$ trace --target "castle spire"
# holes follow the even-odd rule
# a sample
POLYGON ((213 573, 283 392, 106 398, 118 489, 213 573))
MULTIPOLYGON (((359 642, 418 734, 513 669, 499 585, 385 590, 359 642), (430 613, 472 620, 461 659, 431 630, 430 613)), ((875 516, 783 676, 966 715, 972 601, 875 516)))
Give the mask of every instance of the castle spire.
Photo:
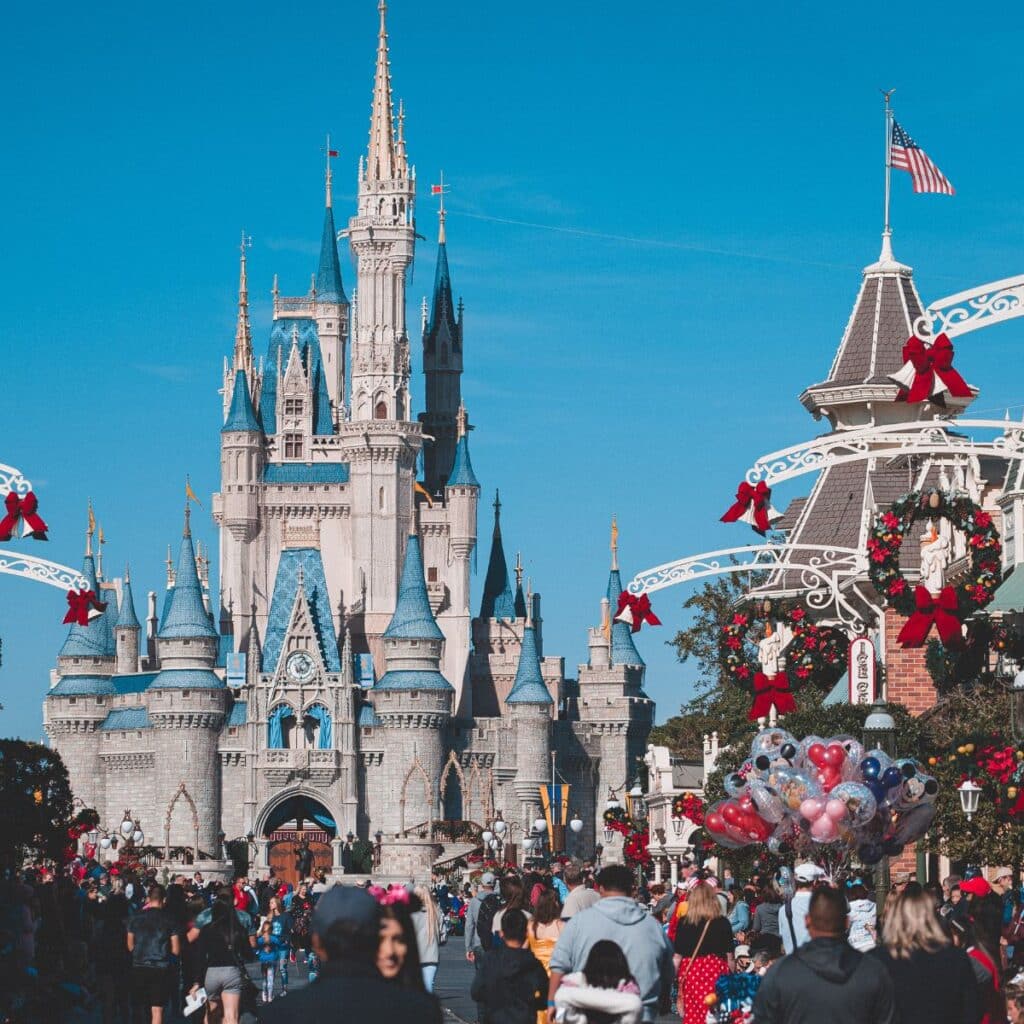
POLYGON ((186 499, 182 541, 174 575, 174 586, 168 596, 163 619, 158 634, 161 639, 181 637, 217 637, 216 632, 205 607, 202 584, 200 580, 190 526, 190 506, 186 499))
POLYGON ((317 301, 343 304, 348 302, 343 287, 340 263, 337 247, 337 236, 332 207, 332 179, 331 158, 337 155, 337 151, 331 149, 330 135, 326 139, 325 212, 318 269, 313 281, 312 289, 317 301))
POLYGON ((394 129, 394 118, 391 88, 386 17, 387 6, 385 0, 379 0, 378 7, 380 18, 369 140, 368 157, 365 167, 365 174, 368 180, 388 181, 395 179, 397 166, 394 129))
POLYGON ((613 515, 611 525, 611 539, 610 543, 611 557, 611 564, 610 568, 613 570, 618 570, 618 531, 616 515, 613 515))
POLYGON ((480 617, 485 620, 493 618, 510 620, 516 618, 514 599, 509 582, 500 524, 501 496, 497 490, 494 505, 495 517, 490 556, 485 580, 480 617))
POLYGON ((253 356, 248 305, 247 272, 247 261, 246 250, 252 245, 252 240, 243 230, 241 235, 238 309, 234 353, 234 371, 243 370, 247 375, 251 373, 253 356))
POLYGON ((523 583, 524 570, 522 561, 521 552, 517 551, 515 568, 516 586, 514 598, 514 603, 515 613, 517 618, 528 619, 530 615, 527 596, 524 596, 523 583))
POLYGON ((140 629, 140 624, 135 610, 130 577, 130 567, 126 564, 122 590, 121 603, 117 620, 116 627, 140 629))
POLYGON ((94 511, 91 502, 89 498, 87 505, 87 520, 86 543, 85 553, 86 557, 91 558, 93 554, 92 545, 92 540, 96 527, 96 523, 94 511))

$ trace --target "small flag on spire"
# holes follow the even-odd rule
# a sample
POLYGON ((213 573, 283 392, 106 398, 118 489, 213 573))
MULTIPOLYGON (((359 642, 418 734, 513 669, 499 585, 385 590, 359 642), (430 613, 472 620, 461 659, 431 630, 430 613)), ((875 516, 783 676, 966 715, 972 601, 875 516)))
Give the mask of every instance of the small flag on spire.
POLYGON ((899 124, 893 120, 890 156, 892 168, 904 170, 911 174, 914 193, 934 193, 954 195, 955 191, 951 183, 928 156, 899 124))
POLYGON ((332 158, 336 158, 339 157, 339 150, 329 149, 327 155, 332 158))
POLYGON ((444 191, 444 187, 441 185, 435 185, 431 184, 431 195, 441 195, 444 191))
POLYGON ((187 499, 193 501, 202 508, 203 507, 202 503, 198 498, 191 486, 189 476, 186 476, 185 493, 187 499))

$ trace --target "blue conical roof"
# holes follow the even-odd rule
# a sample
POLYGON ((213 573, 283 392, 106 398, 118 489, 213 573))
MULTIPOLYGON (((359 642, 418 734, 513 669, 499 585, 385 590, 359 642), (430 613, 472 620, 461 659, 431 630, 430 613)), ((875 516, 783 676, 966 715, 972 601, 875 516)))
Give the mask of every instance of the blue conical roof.
POLYGON ((480 615, 481 619, 516 619, 516 613, 513 594, 509 583, 507 567, 500 526, 500 500, 496 495, 495 506, 495 519, 490 556, 485 581, 480 615))
MULTIPOLYGON (((645 663, 635 647, 630 626, 623 622, 611 621, 611 664, 644 667, 645 663)), ((619 570, 615 568, 610 573, 607 594, 610 606, 610 614, 614 616, 619 596, 623 589, 619 570)))
POLYGON ((506 704, 535 704, 550 705, 554 703, 542 677, 534 629, 532 625, 527 625, 524 630, 519 663, 512 689, 506 699, 506 704))
POLYGON ((527 614, 526 601, 521 582, 517 582, 517 585, 514 597, 514 605, 515 613, 517 618, 526 618, 527 614))
POLYGON ((447 486, 480 487, 479 482, 475 475, 471 461, 468 444, 468 435, 464 434, 457 443, 452 471, 447 482, 447 486))
POLYGON ((233 432, 260 432, 260 426, 250 395, 247 378, 244 370, 240 369, 236 371, 231 403, 227 417, 222 428, 222 433, 233 432))
POLYGON ((316 290, 318 299, 327 302, 346 303, 347 301, 343 288, 339 258, 337 250, 336 233, 332 209, 329 205, 325 212, 319 265, 316 277, 316 290))
POLYGON ((117 627, 141 628, 134 606, 132 590, 130 580, 126 575, 123 585, 120 609, 116 623, 117 627))
POLYGON ((439 243, 430 315, 426 332, 424 338, 425 348, 429 350, 433 348, 442 328, 446 328, 446 333, 456 348, 459 343, 459 335, 452 294, 450 275, 445 241, 439 243))
POLYGON ((408 540, 395 611, 383 637, 390 639, 415 639, 444 640, 444 635, 437 624, 430 606, 426 588, 419 536, 411 535, 408 540))
POLYGON ((202 588, 199 580, 191 534, 186 521, 186 528, 180 549, 176 570, 174 587, 168 594, 163 620, 158 632, 158 638, 183 638, 206 637, 216 638, 217 634, 204 605, 202 588))
MULTIPOLYGON (((108 656, 112 653, 103 622, 103 615, 90 621, 87 626, 72 625, 64 644, 59 652, 61 656, 98 657, 108 656)), ((97 599, 102 599, 98 588, 94 558, 90 553, 83 558, 82 574, 87 582, 87 587, 97 594, 97 599)))

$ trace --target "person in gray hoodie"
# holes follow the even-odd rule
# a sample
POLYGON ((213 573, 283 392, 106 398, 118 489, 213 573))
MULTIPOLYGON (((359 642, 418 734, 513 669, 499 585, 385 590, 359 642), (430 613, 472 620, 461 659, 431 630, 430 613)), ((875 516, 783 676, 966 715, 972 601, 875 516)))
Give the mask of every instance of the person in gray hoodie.
POLYGON ((548 1000, 549 1020, 554 1021, 554 997, 565 975, 583 970, 592 947, 600 940, 611 940, 621 948, 638 985, 643 1003, 643 1022, 654 1022, 661 1001, 667 1004, 673 979, 673 951, 658 921, 633 899, 633 873, 624 865, 608 865, 597 876, 597 888, 602 898, 594 905, 574 915, 563 930, 553 951, 549 965, 550 981, 548 1000))
POLYGON ((817 889, 811 896, 806 922, 810 940, 772 966, 765 975, 753 1002, 753 1015, 758 1024, 893 1024, 896 1018, 894 989, 889 973, 879 961, 852 948, 846 940, 847 910, 845 896, 834 889, 817 889))

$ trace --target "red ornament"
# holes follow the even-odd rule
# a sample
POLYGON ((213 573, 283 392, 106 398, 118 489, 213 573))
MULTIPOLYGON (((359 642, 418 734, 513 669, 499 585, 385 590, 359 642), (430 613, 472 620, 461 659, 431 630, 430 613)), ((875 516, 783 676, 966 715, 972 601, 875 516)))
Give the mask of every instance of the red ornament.
POLYGON ((81 589, 77 591, 69 590, 67 594, 68 610, 63 620, 64 624, 76 624, 80 626, 88 626, 91 617, 90 612, 94 609, 98 614, 106 610, 106 603, 99 601, 93 590, 81 589))
POLYGON ((781 516, 772 507, 770 503, 771 490, 763 480, 753 487, 746 481, 741 482, 737 489, 735 502, 721 518, 721 522, 732 522, 741 521, 749 523, 756 532, 763 536, 770 527, 772 520, 781 516))
POLYGON ((614 621, 624 622, 629 625, 634 633, 639 631, 644 622, 654 627, 662 624, 652 610, 648 594, 634 595, 622 590, 618 598, 618 605, 614 621))
POLYGON ((916 609, 904 625, 897 639, 903 647, 915 648, 923 646, 933 623, 944 646, 948 648, 959 646, 962 642, 961 623, 957 616, 958 602, 954 589, 948 586, 943 588, 937 600, 922 586, 916 586, 914 596, 916 609))
POLYGON ((38 540, 47 540, 47 525, 37 513, 38 501, 33 492, 29 491, 22 498, 13 493, 8 493, 4 501, 6 513, 0 524, 0 541, 10 541, 20 519, 24 522, 24 535, 29 535, 38 540))
POLYGON ((748 720, 753 721, 769 715, 772 705, 776 707, 778 714, 783 715, 796 710, 797 706, 791 691, 789 681, 785 671, 770 677, 759 671, 754 676, 754 690, 755 698, 748 714, 748 720))

